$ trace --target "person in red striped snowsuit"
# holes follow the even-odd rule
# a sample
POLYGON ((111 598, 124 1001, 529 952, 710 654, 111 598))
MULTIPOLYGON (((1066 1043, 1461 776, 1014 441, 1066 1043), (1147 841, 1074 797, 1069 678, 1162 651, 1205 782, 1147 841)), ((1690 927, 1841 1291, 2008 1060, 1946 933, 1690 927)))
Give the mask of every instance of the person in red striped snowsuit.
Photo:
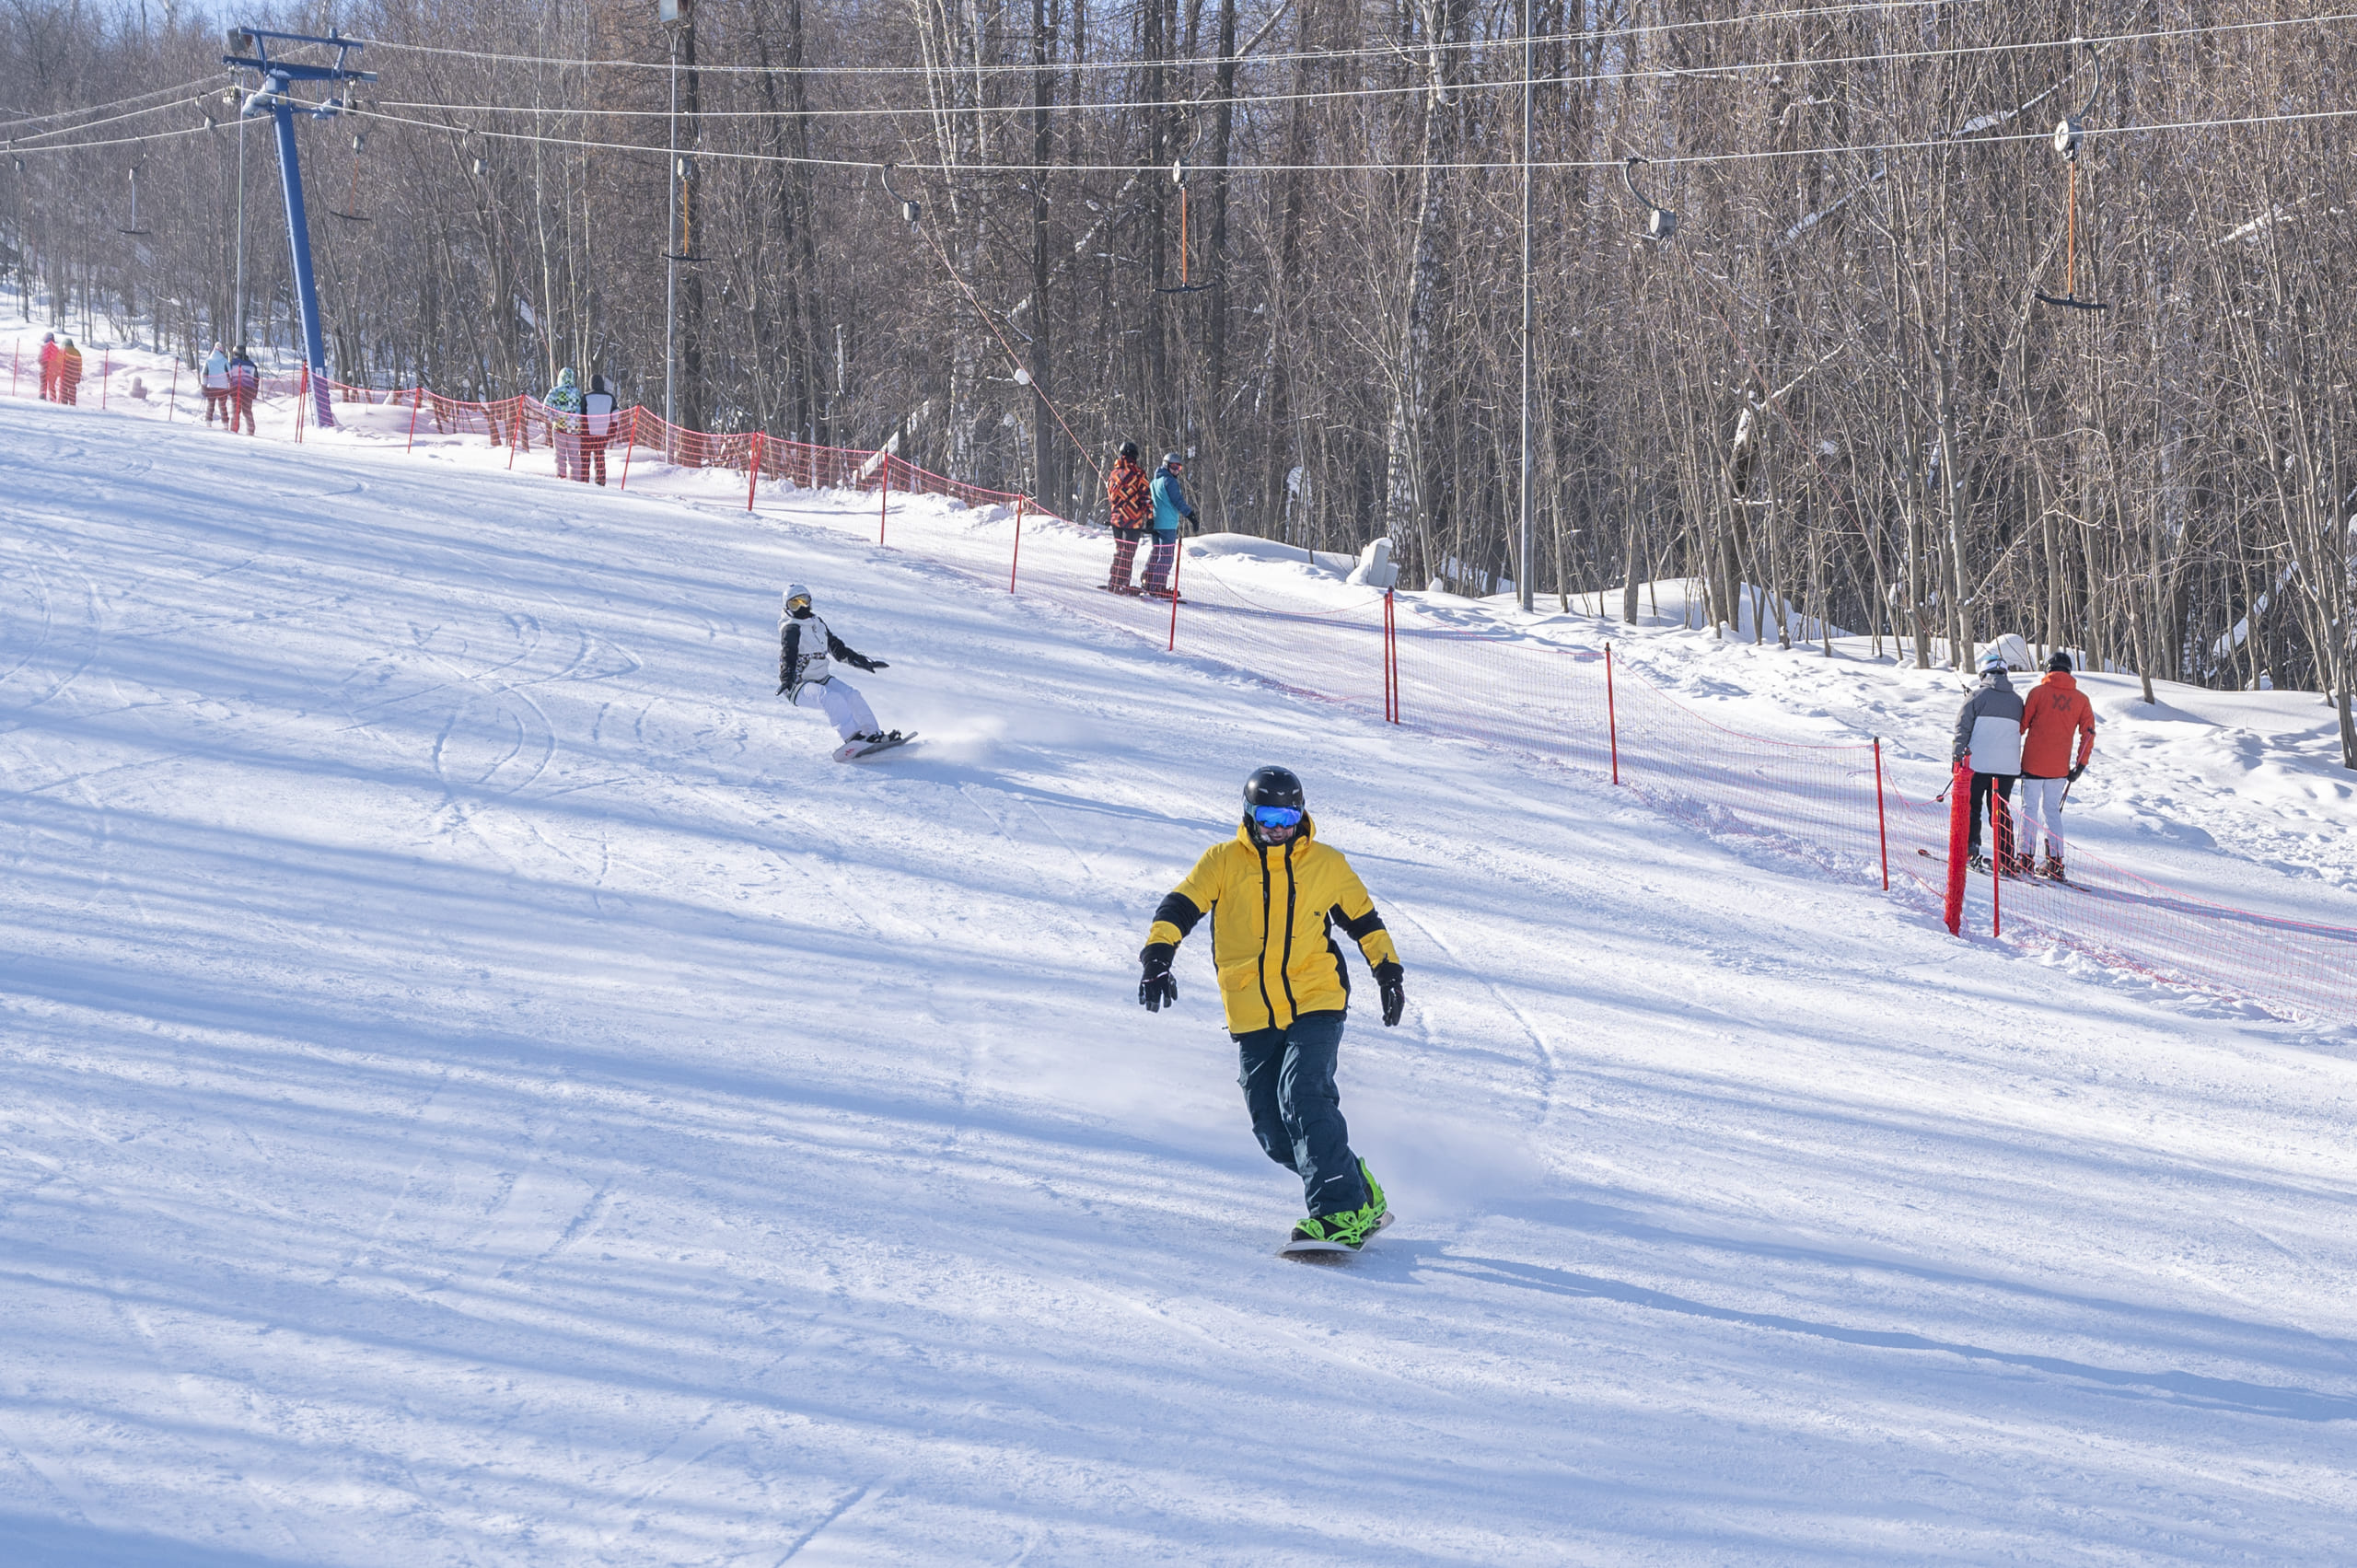
POLYGON ((1107 482, 1111 524, 1116 540, 1108 587, 1113 592, 1133 595, 1139 591, 1132 582, 1136 550, 1151 525, 1152 499, 1149 480, 1139 460, 1139 448, 1134 441, 1124 442, 1107 482))

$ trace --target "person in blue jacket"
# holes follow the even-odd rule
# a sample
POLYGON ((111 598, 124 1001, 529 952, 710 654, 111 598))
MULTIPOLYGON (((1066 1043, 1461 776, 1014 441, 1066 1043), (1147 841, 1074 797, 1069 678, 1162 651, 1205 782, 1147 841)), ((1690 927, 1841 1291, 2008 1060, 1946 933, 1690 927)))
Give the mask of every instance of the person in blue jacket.
POLYGON ((1181 523, 1192 525, 1198 514, 1185 493, 1182 476, 1186 466, 1180 453, 1167 452, 1152 482, 1155 539, 1141 591, 1148 597, 1176 598, 1170 580, 1181 523))

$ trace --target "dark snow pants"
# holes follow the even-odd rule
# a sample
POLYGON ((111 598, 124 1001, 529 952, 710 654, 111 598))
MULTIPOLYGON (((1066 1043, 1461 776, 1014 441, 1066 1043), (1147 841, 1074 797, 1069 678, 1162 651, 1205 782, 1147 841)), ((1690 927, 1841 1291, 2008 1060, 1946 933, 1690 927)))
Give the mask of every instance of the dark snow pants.
POLYGON ((1969 854, 1980 854, 1982 842, 1982 824, 1988 816, 1992 793, 2002 800, 2005 808, 1999 818, 1997 851, 2001 860, 2010 861, 2014 853, 2014 835, 2011 803, 2017 775, 1987 773, 1975 771, 1972 776, 1970 810, 1969 854))
POLYGON ((1301 1175, 1308 1214, 1320 1217, 1358 1209, 1369 1201, 1340 1107, 1335 1075, 1345 1016, 1341 1010, 1300 1014, 1288 1028, 1268 1028, 1236 1037, 1240 1055, 1240 1079, 1257 1138, 1271 1159, 1301 1175))
POLYGON ((1165 593, 1169 590, 1171 571, 1176 558, 1178 535, 1175 531, 1155 530, 1143 584, 1144 591, 1150 593, 1165 593))

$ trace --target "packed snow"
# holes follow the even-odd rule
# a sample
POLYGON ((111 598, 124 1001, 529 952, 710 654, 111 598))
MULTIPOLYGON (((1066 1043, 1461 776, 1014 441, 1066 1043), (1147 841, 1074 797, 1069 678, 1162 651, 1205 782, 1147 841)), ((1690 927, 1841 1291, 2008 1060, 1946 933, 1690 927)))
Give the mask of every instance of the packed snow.
MULTIPOLYGON (((506 472, 480 447, 411 454, 362 428, 287 443, 17 401, 0 403, 0 849, 8 960, 0 971, 0 1562, 226 1564, 2342 1562, 2355 1551, 2357 1030, 2293 1022, 1941 929, 1935 914, 1529 756, 1442 737, 1213 659, 1144 638, 1149 608, 979 584, 1016 519, 911 499, 875 545, 876 497, 767 491, 748 516, 739 476, 633 471, 628 494, 506 472), (1300 1190, 1251 1143, 1201 936, 1180 953, 1176 1014, 1139 1010, 1134 956, 1155 900, 1233 821, 1240 779, 1266 761, 1304 774, 1320 834, 1353 857, 1403 950, 1411 1005, 1398 1030, 1353 1010, 1342 1105, 1399 1221, 1339 1270, 1275 1259, 1300 1190), (844 641, 892 667, 854 679, 918 746, 867 767, 833 764, 826 726, 773 695, 778 587, 807 581, 844 641)), ((2351 923, 2351 793, 2327 763, 2329 715, 2312 693, 2168 693, 2157 715, 2097 677, 2105 734, 2081 819, 2106 846, 2268 905, 2351 923)), ((1955 678, 1679 630, 1415 595, 1414 613, 1569 643, 1611 633, 1634 668, 1705 710, 1789 736, 1884 734, 1917 788, 1943 769, 1955 678)), ((1183 567, 1305 618, 1364 604, 1350 562, 1202 540, 1183 567)), ((1034 521, 1026 570, 1101 571, 1101 542, 1034 521)))

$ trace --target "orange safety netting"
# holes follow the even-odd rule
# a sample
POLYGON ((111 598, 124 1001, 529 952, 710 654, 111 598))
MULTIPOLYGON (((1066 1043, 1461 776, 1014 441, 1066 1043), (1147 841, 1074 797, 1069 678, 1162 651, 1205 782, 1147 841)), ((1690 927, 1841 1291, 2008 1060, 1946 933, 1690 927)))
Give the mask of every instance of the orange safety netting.
MULTIPOLYGON (((877 535, 994 586, 998 582, 1314 699, 1363 707, 1389 720, 1515 749, 1590 772, 1705 830, 1734 833, 1840 878, 1920 887, 1938 906, 1950 857, 1947 811, 1904 796, 1884 772, 1877 744, 1800 744, 1744 734, 1708 720, 1610 656, 1452 622, 1447 607, 1400 600, 1376 589, 1326 610, 1268 603, 1236 580, 1217 553, 1176 564, 1180 602, 1125 596, 1055 560, 1021 575, 1022 534, 1039 524, 1074 529, 1026 496, 950 480, 888 453, 822 447, 752 433, 714 434, 669 424, 643 408, 617 410, 603 429, 528 396, 475 403, 413 388, 377 390, 329 381, 317 394, 373 412, 343 421, 416 445, 478 439, 509 449, 509 461, 539 452, 567 478, 601 457, 623 486, 636 453, 677 467, 743 473, 749 508, 762 482, 877 493, 877 535), (944 515, 891 516, 891 501, 904 495, 940 495, 964 505, 944 515)), ((2073 848, 2067 886, 2035 877, 1972 877, 1961 929, 2049 944, 2113 970, 2253 1000, 2276 1012, 2357 1025, 2357 929, 2305 924, 2184 894, 2073 848)), ((265 377, 262 396, 295 399, 299 436, 304 375, 265 377)), ((1317 562, 1308 552, 1254 541, 1262 558, 1317 562)))

